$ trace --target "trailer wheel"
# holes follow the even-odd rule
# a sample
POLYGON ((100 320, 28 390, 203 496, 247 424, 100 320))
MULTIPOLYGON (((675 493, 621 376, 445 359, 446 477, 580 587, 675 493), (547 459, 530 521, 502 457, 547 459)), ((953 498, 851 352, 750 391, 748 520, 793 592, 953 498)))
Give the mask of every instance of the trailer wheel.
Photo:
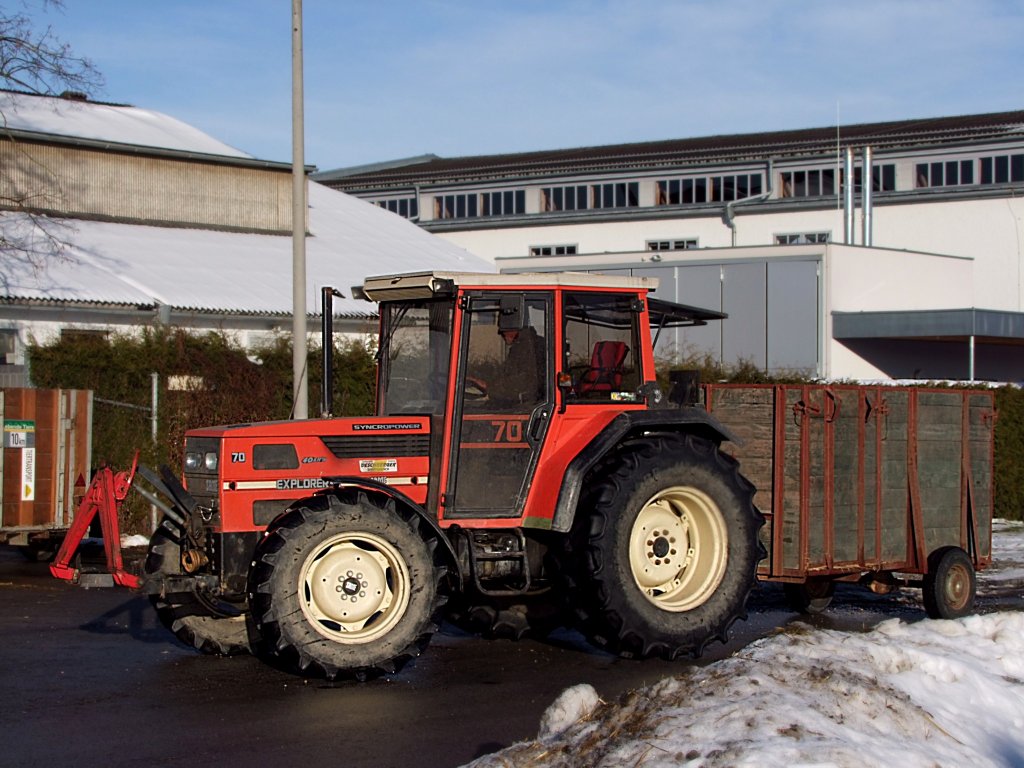
POLYGON ((818 614, 826 610, 831 603, 835 592, 835 582, 825 578, 812 578, 803 583, 784 583, 783 590, 787 603, 793 611, 805 614, 818 614))
POLYGON ((740 475, 737 463, 708 441, 689 435, 669 435, 639 439, 596 469, 594 490, 584 502, 590 514, 577 522, 586 527, 576 532, 574 546, 583 548, 573 589, 585 632, 596 645, 628 657, 699 655, 711 639, 727 640, 729 627, 745 614, 745 603, 755 581, 756 565, 764 554, 757 535, 764 520, 752 503, 754 487, 740 475))
POLYGON ((923 591, 923 600, 928 616, 935 619, 954 619, 970 614, 973 608, 976 590, 976 576, 972 561, 963 549, 951 546, 938 549, 929 556, 928 571, 924 576, 923 591))
MULTIPOLYGON (((182 642, 204 653, 226 656, 251 652, 250 626, 242 606, 220 600, 200 590, 178 592, 164 592, 149 596, 160 622, 182 642)), ((162 524, 152 535, 144 568, 145 575, 180 574, 180 545, 162 524)))
POLYGON ((362 492, 353 491, 343 496, 319 495, 275 522, 257 549, 250 578, 249 599, 261 638, 261 652, 288 668, 333 679, 340 676, 362 680, 394 672, 422 652, 437 629, 444 600, 441 585, 446 573, 434 533, 414 512, 400 508, 390 498, 382 503, 362 492))

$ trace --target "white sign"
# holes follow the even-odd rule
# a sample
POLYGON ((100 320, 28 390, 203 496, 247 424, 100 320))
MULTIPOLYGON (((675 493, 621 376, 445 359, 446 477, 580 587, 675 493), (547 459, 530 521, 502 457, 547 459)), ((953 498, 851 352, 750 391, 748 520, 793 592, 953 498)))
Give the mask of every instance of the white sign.
POLYGON ((398 464, 397 459, 383 459, 379 460, 359 460, 360 473, 376 473, 397 472, 398 468, 398 464))
POLYGON ((22 457, 22 471, 21 494, 21 501, 34 501, 35 479, 35 448, 25 448, 21 451, 22 457))

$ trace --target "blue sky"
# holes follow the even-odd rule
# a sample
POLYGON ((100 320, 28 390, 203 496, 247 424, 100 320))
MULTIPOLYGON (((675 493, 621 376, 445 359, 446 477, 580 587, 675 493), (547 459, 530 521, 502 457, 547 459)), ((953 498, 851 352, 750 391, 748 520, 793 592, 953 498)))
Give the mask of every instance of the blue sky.
MULTIPOLYGON (((306 161, 324 170, 433 152, 445 157, 831 125, 872 121, 1024 109, 1024 0, 547 0, 304 0, 306 161)), ((291 160, 291 0, 64 0, 63 12, 29 6, 31 13, 98 66, 107 81, 98 98, 166 112, 258 158, 291 160)))

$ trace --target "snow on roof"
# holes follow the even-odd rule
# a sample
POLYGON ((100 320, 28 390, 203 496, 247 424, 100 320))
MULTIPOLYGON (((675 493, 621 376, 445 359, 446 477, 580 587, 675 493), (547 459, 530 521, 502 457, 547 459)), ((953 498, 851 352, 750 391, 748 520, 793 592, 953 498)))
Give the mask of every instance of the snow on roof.
POLYGON ((85 139, 159 149, 245 158, 252 157, 185 123, 162 113, 125 105, 117 105, 4 91, 0 91, 0 124, 9 129, 77 139, 85 139))
MULTIPOLYGON (((48 257, 45 269, 38 269, 31 259, 5 255, 0 268, 0 296, 8 299, 143 306, 166 305, 179 310, 239 314, 292 314, 292 239, 288 236, 171 228, 66 219, 41 221, 56 237, 68 243, 62 258, 48 257)), ((361 284, 367 275, 429 269, 494 272, 494 265, 382 208, 315 183, 309 183, 310 235, 306 240, 307 309, 313 315, 319 306, 319 288, 330 284, 347 297, 334 301, 335 314, 364 316, 376 313, 375 305, 351 298, 350 286, 361 284)), ((42 234, 22 214, 0 214, 5 233, 42 248, 42 234)))

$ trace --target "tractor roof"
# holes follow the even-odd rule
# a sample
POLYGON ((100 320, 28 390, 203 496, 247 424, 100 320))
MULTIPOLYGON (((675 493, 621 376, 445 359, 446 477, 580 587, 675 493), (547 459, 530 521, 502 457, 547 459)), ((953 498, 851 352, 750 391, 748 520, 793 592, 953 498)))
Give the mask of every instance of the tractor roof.
MULTIPOLYGON (((352 287, 353 296, 371 301, 398 301, 433 298, 452 295, 457 287, 488 288, 577 288, 621 290, 652 292, 658 287, 658 279, 651 277, 631 277, 569 272, 527 273, 507 274, 430 271, 370 277, 366 278, 363 285, 352 287)), ((648 304, 653 328, 704 325, 707 321, 724 319, 728 316, 723 313, 648 297, 648 304)))
POLYGON ((562 287, 577 287, 595 289, 607 288, 615 290, 652 291, 657 288, 658 279, 650 277, 630 277, 571 272, 525 273, 511 274, 430 271, 368 277, 361 288, 353 287, 353 294, 374 301, 386 301, 433 297, 450 294, 458 287, 500 288, 505 287, 551 288, 562 287))

